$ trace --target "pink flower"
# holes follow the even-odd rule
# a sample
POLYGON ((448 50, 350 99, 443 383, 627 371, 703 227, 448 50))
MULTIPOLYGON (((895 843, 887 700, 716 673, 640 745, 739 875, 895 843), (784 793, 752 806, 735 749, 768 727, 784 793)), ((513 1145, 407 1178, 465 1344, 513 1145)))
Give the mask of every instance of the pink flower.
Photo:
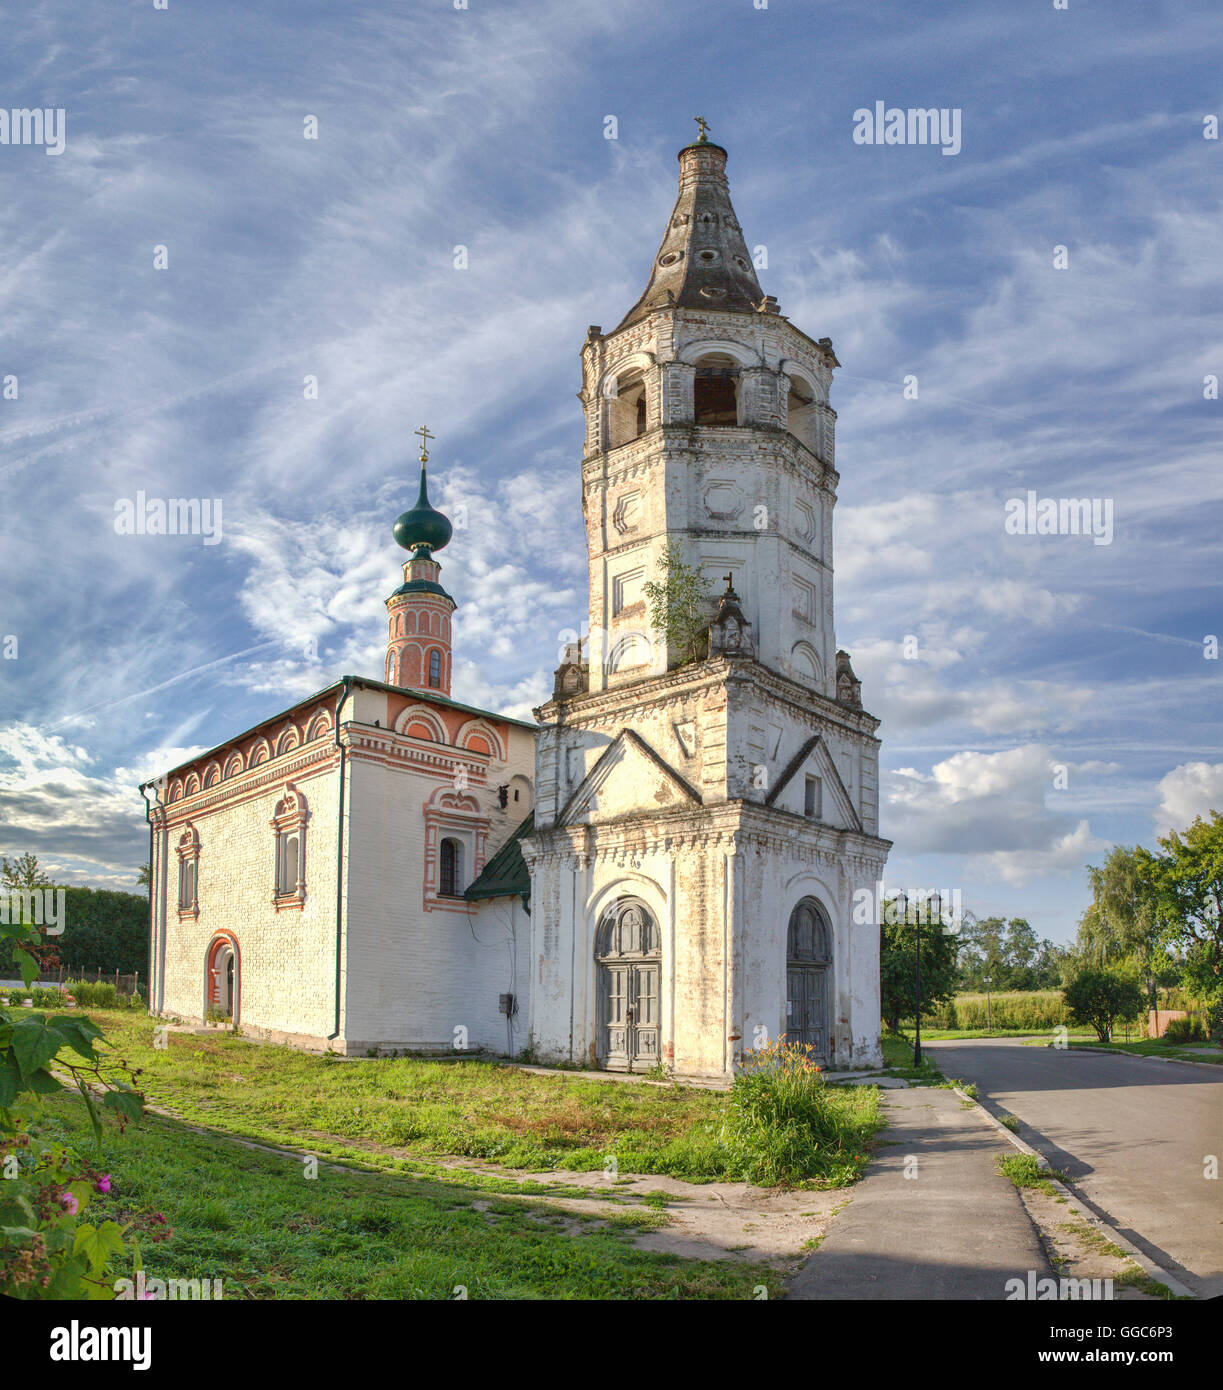
POLYGON ((111 1176, 108 1174, 102 1176, 95 1185, 97 1191, 103 1194, 108 1193, 111 1188, 111 1176))
POLYGON ((71 1192, 65 1191, 60 1194, 58 1199, 62 1207, 71 1215, 75 1216, 79 1209, 79 1203, 77 1199, 71 1192))

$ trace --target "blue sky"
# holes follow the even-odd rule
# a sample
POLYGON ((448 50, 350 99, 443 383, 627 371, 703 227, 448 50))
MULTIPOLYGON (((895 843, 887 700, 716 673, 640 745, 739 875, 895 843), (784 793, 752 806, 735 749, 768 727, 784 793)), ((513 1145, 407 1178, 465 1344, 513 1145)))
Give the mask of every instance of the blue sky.
POLYGON ((147 841, 137 783, 346 673, 381 674, 386 595, 399 579, 390 523, 415 494, 415 426, 434 430, 435 502, 466 520, 442 558, 456 613, 455 697, 524 717, 548 693, 562 634, 585 616, 578 352, 589 324, 615 325, 643 288, 675 192, 676 154, 701 114, 728 152, 732 196, 749 245, 769 249, 761 284, 811 337, 832 336, 838 355, 837 631, 883 724, 883 833, 894 840, 888 883, 962 889, 965 907, 1028 916, 1040 933, 1066 940, 1087 900, 1083 865, 1223 803, 1220 663, 1204 658, 1203 637, 1220 631, 1220 408, 1202 383, 1223 372, 1220 142, 1203 139, 1204 116, 1223 115, 1223 10, 1206 0, 853 5, 741 0, 370 3, 46 3, 6 16, 0 106, 66 109, 65 153, 0 144, 0 377, 17 376, 18 399, 0 399, 0 505, 4 534, 0 638, 17 637, 15 660, 0 659, 0 852, 34 851, 64 881, 131 887, 147 841), (854 111, 876 102, 962 111, 963 149, 854 144, 854 111), (1006 535, 1005 501, 1027 493, 1111 500, 1114 538, 1006 535), (116 535, 115 502, 146 496, 222 499, 223 537, 116 535))

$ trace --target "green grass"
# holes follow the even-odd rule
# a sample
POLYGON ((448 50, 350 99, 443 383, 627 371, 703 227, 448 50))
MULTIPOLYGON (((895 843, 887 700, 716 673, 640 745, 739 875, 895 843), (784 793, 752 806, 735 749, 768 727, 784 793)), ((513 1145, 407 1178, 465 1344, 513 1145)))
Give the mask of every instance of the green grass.
POLYGON ((1020 1122, 1016 1116, 1004 1112, 997 1117, 1000 1123, 1009 1130, 1017 1133, 1020 1127, 1020 1122))
MULTIPOLYGON (((540 1076, 490 1060, 443 1062, 414 1059, 344 1060, 249 1042, 227 1033, 170 1034, 166 1049, 153 1047, 157 1020, 106 1010, 91 1010, 120 1056, 143 1071, 137 1080, 150 1104, 221 1132, 397 1172, 450 1155, 533 1171, 605 1169, 613 1157, 619 1173, 663 1174, 695 1182, 746 1177, 744 1149, 724 1141, 727 1094, 693 1087, 667 1087, 557 1075, 540 1076)), ((838 1187, 856 1180, 868 1160, 871 1139, 881 1120, 877 1089, 829 1087, 826 1101, 839 1141, 807 1181, 814 1187, 838 1187)))
MULTIPOLYGON (((453 1299, 463 1287, 469 1299, 751 1299, 760 1284, 773 1296, 781 1291, 780 1275, 761 1265, 681 1259, 635 1247, 634 1237, 666 1220, 655 1212, 571 1215, 537 1201, 496 1199, 451 1174, 439 1180, 319 1167, 318 1177, 308 1181, 298 1160, 255 1151, 216 1135, 195 1133, 173 1121, 150 1116, 121 1135, 109 1123, 105 1129, 103 1167, 112 1174, 112 1193, 96 1200, 94 1211, 121 1219, 138 1210, 160 1211, 174 1231, 171 1240, 142 1247, 144 1266, 148 1278, 222 1280, 225 1299, 453 1299)), ((59 1096, 47 1102, 47 1127, 86 1145, 90 1133, 80 1098, 59 1096)))
POLYGON ((1184 1295, 1177 1295, 1165 1284, 1149 1276, 1136 1263, 1132 1263, 1113 1279, 1114 1287, 1133 1287, 1151 1297, 1168 1301, 1187 1301, 1184 1295))
POLYGON ((885 1069, 891 1074, 926 1084, 938 1084, 946 1079, 930 1057, 924 1055, 920 1068, 913 1066, 913 1039, 902 1032, 898 1035, 884 1032, 881 1037, 881 1048, 885 1069))
POLYGON ((1041 1168, 1036 1158, 1028 1153, 1027 1154, 999 1155, 996 1159, 996 1168, 1013 1182, 1016 1188, 1029 1188, 1038 1190, 1050 1196, 1056 1196, 1057 1192, 1048 1179, 1056 1179, 1062 1182, 1067 1182, 1066 1175, 1059 1171, 1041 1168))
MULTIPOLYGON (((1049 1037, 1055 1030, 1048 1028, 1041 1029, 1031 1028, 988 1028, 928 1029, 923 1025, 922 1034, 922 1042, 968 1040, 982 1038, 1028 1038, 1039 1035, 1042 1039, 1049 1037)), ((1081 1037, 1086 1038, 1094 1036, 1094 1031, 1089 1028, 1067 1028, 1067 1035, 1071 1038, 1081 1037)))
POLYGON ((1072 1234, 1094 1251, 1117 1259, 1126 1260, 1130 1258, 1125 1251, 1105 1237, 1102 1232, 1082 1222, 1061 1223, 1060 1229, 1072 1234))

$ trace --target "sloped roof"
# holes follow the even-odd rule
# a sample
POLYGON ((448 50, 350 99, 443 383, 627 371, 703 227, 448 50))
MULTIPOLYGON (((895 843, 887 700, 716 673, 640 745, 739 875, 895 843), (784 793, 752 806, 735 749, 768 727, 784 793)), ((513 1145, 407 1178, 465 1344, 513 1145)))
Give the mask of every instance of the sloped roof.
POLYGON ((465 891, 464 896, 467 900, 478 900, 509 896, 521 896, 529 908, 530 878, 520 847, 520 840, 534 831, 534 815, 532 811, 521 822, 509 839, 485 865, 479 876, 465 891))

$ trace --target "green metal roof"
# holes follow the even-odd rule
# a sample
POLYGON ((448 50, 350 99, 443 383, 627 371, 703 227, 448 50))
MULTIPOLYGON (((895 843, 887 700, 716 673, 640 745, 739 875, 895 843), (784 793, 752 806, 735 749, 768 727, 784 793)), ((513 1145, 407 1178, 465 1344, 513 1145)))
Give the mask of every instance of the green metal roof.
POLYGON ((478 900, 509 896, 521 896, 529 911, 530 878, 520 847, 520 840, 534 831, 534 815, 532 811, 523 820, 508 840, 485 866, 477 878, 464 893, 466 900, 478 900))

